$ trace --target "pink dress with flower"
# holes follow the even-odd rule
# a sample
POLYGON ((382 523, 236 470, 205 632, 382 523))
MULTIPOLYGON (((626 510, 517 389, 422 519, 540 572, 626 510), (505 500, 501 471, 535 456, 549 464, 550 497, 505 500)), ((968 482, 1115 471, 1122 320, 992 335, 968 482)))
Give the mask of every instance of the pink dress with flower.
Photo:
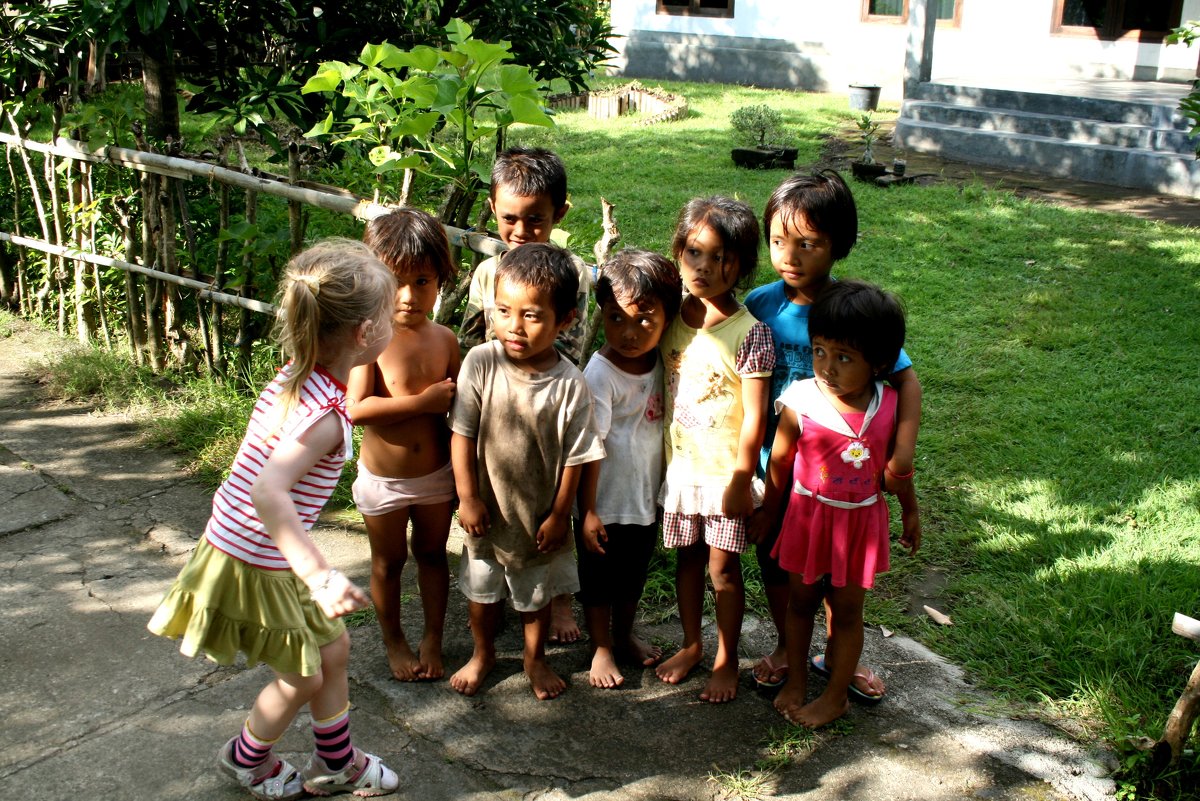
POLYGON ((772 554, 786 571, 802 575, 804 583, 813 583, 827 575, 835 588, 850 585, 872 588, 876 574, 889 570, 889 513, 883 493, 883 471, 895 429, 897 397, 895 390, 879 381, 875 386, 875 395, 865 413, 840 415, 823 395, 813 379, 793 383, 776 402, 777 412, 785 406, 794 409, 801 427, 793 473, 793 485, 781 531, 772 554))

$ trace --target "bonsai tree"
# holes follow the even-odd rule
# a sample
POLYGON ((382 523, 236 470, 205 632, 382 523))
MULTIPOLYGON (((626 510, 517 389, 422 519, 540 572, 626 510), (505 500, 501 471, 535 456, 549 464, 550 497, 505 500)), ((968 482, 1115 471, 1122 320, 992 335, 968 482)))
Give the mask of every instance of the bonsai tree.
POLYGON ((738 108, 730 116, 730 123, 738 135, 738 140, 763 149, 778 139, 783 132, 783 117, 779 112, 766 105, 756 105, 738 108))
POLYGON ((862 115, 857 122, 864 148, 860 161, 864 164, 875 164, 873 149, 874 144, 879 138, 878 132, 880 124, 873 121, 869 112, 862 115))

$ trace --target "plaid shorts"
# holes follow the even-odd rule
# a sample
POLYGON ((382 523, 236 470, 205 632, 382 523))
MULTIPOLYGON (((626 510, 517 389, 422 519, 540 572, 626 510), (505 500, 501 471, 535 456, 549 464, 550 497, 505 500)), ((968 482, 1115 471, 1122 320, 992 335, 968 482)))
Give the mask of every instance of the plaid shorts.
POLYGON ((747 537, 746 522, 745 518, 730 518, 723 515, 706 515, 665 512, 663 518, 663 532, 664 546, 668 548, 679 548, 693 545, 702 540, 708 545, 732 553, 743 553, 747 547, 747 537))

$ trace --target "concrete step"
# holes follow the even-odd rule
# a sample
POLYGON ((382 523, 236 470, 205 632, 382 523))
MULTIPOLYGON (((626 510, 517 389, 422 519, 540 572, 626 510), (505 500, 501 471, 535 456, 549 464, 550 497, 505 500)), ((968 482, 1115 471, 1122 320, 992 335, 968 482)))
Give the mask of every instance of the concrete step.
POLYGON ((897 121, 894 136, 895 146, 964 162, 1006 167, 1085 181, 1144 189, 1157 192, 1192 197, 1200 197, 1200 163, 1193 154, 1181 155, 1141 148, 1118 147, 1113 145, 1075 142, 1044 136, 1009 131, 972 128, 908 118, 902 115, 897 121))
POLYGON ((1175 128, 1166 129, 1147 125, 1109 122, 1059 114, 1052 114, 1006 108, 968 106, 925 100, 906 100, 901 111, 902 117, 918 122, 933 123, 985 131, 992 131, 1046 137, 1081 144, 1106 145, 1163 152, 1184 156, 1195 154, 1197 140, 1186 131, 1175 128))
POLYGON ((992 88, 940 83, 924 83, 919 86, 911 99, 953 104, 958 106, 1010 110, 1067 117, 1075 117, 1109 123, 1149 126, 1162 129, 1188 131, 1192 124, 1178 111, 1177 104, 1153 101, 1119 100, 992 88))

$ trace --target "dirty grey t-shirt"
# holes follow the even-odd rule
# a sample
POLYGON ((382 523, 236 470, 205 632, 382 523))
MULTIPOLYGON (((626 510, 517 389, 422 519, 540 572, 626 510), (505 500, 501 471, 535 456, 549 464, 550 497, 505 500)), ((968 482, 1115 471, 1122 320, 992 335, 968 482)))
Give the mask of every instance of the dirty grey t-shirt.
POLYGON ((551 370, 533 374, 515 367, 504 354, 502 344, 494 340, 472 348, 462 363, 450 423, 453 432, 475 439, 479 492, 490 518, 489 534, 481 538, 466 537, 470 558, 492 558, 509 568, 548 563, 555 555, 571 548, 571 536, 567 536, 560 552, 539 554, 535 540, 537 529, 550 513, 564 468, 601 459, 606 455, 593 418, 591 393, 580 370, 561 356, 551 370))

